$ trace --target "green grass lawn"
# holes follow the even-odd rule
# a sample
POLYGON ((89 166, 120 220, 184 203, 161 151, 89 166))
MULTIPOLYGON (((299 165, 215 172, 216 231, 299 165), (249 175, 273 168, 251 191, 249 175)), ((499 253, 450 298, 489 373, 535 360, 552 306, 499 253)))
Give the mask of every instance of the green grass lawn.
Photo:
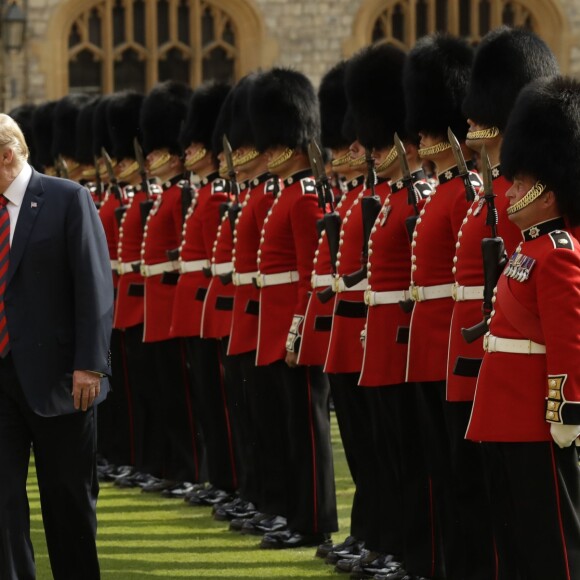
MULTIPOLYGON (((109 484, 102 484, 98 505, 98 544, 103 580, 131 580, 139 578, 161 578, 170 579, 193 578, 266 578, 278 580, 309 578, 327 578, 339 577, 323 561, 314 557, 314 548, 276 551, 258 549, 259 537, 245 536, 227 531, 227 524, 212 520, 210 508, 189 507, 184 502, 143 494, 138 490, 121 490, 109 484)), ((335 537, 342 540, 348 533, 353 486, 346 463, 336 423, 333 416, 332 431, 340 531, 335 537)), ((30 500, 32 537, 36 555, 38 580, 52 579, 45 543, 35 474, 32 468, 28 487, 30 500)))

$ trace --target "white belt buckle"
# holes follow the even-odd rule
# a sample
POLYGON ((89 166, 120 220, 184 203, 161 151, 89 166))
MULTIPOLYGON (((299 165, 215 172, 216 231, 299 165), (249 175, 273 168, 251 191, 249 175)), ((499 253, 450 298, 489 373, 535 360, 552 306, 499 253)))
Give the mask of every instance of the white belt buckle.
POLYGON ((364 302, 367 306, 371 306, 372 304, 372 293, 371 289, 367 287, 364 292, 364 302))
POLYGON ((263 288, 264 281, 264 275, 260 273, 258 273, 256 277, 256 286, 259 288, 263 288))
POLYGON ((148 269, 146 264, 141 263, 140 268, 141 275, 144 277, 147 277, 147 273, 148 269))
POLYGON ((451 292, 452 298, 454 301, 458 301, 459 297, 458 296, 459 286, 457 282, 456 282, 452 285, 451 289, 451 292))

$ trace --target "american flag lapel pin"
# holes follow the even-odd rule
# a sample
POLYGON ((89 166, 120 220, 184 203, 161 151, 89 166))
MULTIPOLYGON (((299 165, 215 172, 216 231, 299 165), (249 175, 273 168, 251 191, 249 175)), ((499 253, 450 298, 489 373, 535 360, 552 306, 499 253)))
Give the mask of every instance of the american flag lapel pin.
POLYGON ((38 206, 37 202, 33 201, 31 203, 31 208, 36 208, 38 206))

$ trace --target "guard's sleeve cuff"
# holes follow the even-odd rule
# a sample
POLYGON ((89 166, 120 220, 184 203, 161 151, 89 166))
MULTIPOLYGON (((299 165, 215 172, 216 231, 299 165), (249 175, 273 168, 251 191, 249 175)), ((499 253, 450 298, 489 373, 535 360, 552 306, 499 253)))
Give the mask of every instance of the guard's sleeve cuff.
POLYGON ((565 393, 565 386, 567 378, 566 374, 560 375, 548 375, 548 396, 546 402, 546 409, 545 418, 547 422, 571 425, 575 425, 580 424, 580 402, 566 400, 565 393))

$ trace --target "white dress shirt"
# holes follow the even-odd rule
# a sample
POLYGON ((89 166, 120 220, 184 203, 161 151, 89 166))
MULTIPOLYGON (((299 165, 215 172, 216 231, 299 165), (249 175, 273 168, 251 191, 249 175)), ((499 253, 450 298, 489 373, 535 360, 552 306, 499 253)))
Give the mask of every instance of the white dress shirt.
POLYGON ((21 171, 9 186, 4 193, 9 203, 6 206, 9 215, 10 223, 10 243, 11 245, 20 210, 25 192, 29 184, 32 174, 32 167, 27 163, 25 163, 21 171))

